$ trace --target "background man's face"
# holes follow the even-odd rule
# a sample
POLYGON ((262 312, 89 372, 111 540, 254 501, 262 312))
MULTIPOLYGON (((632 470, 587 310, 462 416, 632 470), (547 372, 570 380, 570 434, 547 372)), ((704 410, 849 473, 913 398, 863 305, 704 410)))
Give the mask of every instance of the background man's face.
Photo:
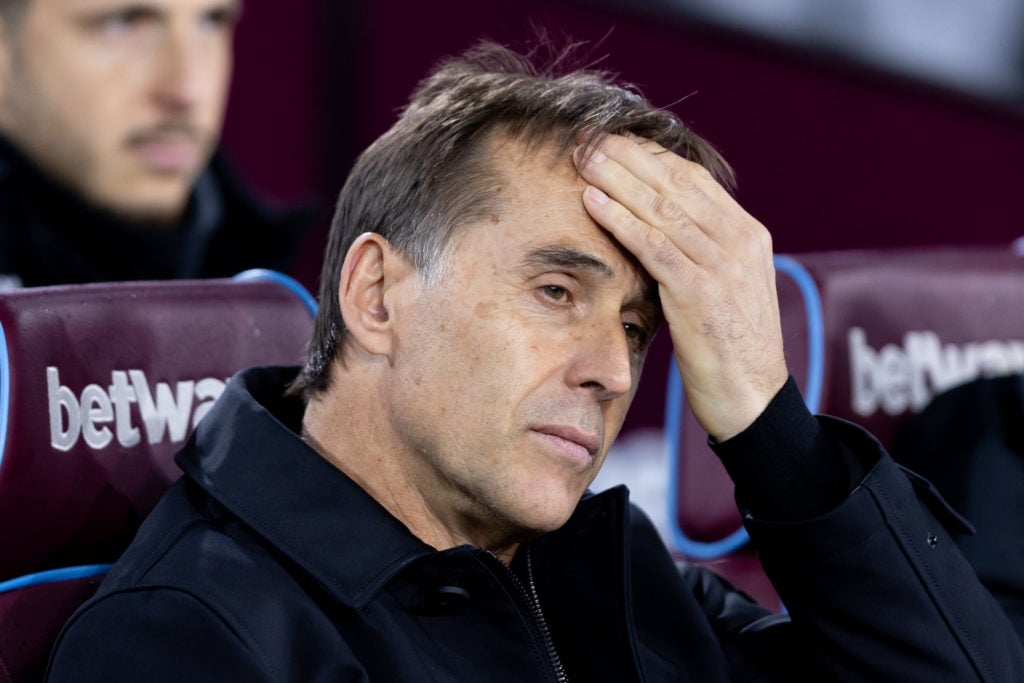
POLYGON ((186 204, 191 185, 208 160, 220 132, 231 69, 233 32, 239 9, 238 0, 30 0, 19 25, 4 27, 5 77, 0 80, 0 130, 45 169, 94 204, 131 217, 168 221, 178 217, 186 204))

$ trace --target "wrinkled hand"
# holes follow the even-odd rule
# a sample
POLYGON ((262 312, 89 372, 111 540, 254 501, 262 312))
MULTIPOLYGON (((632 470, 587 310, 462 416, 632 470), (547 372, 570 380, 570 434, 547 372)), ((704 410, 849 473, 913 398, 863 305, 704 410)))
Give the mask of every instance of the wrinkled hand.
POLYGON ((700 424, 717 440, 725 440, 746 428, 758 417, 789 376, 784 357, 770 233, 742 208, 703 167, 680 157, 645 139, 610 136, 586 159, 578 148, 574 159, 588 185, 582 196, 587 212, 633 254, 658 283, 661 301, 689 403, 700 424))

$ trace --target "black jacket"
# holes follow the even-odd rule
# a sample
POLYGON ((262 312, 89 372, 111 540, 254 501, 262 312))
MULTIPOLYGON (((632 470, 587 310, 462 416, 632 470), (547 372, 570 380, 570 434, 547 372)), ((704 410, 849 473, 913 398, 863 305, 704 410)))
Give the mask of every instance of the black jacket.
POLYGON ((1007 612, 1019 635, 1024 639, 1024 373, 1005 376, 977 379, 940 394, 920 413, 907 421, 893 452, 899 461, 928 476, 956 510, 970 519, 978 531, 973 535, 956 537, 957 543, 982 580, 1007 612))
MULTIPOLYGON (((297 436, 303 405, 280 396, 296 369, 255 369, 236 375, 178 459, 186 474, 164 498, 95 596, 66 625, 51 661, 50 681, 554 681, 560 666, 571 681, 665 681, 796 680, 796 670, 811 673, 801 681, 1024 681, 1024 652, 1004 617, 974 577, 937 519, 955 519, 923 482, 900 471, 869 436, 847 423, 825 420, 828 430, 876 464, 848 499, 827 515, 796 524, 746 520, 794 620, 768 614, 704 569, 676 566, 649 521, 628 503, 624 487, 585 497, 565 527, 522 546, 511 569, 482 549, 464 546, 438 552, 427 546, 297 436)), ((776 397, 768 412, 790 404, 776 397)))
POLYGON ((281 209, 257 202, 236 179, 224 160, 218 154, 196 181, 183 221, 174 230, 128 222, 83 201, 78 195, 52 179, 11 144, 0 137, 0 288, 109 281, 218 277, 230 276, 248 268, 262 267, 288 271, 296 245, 308 220, 307 212, 281 209))

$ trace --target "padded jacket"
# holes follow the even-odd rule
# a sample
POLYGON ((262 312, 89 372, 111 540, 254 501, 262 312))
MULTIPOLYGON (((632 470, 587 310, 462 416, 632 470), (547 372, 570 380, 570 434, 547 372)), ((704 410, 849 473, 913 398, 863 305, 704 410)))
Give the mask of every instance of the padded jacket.
POLYGON ((565 527, 523 545, 510 569, 485 550, 464 546, 438 551, 426 545, 297 436, 303 407, 299 401, 280 397, 295 368, 247 370, 234 378, 177 460, 186 475, 169 491, 95 595, 67 623, 51 660, 50 681, 558 681, 676 681, 783 680, 876 681, 1024 681, 1024 652, 1006 620, 964 561, 941 522, 959 523, 924 481, 899 469, 863 431, 839 421, 823 421, 844 445, 878 461, 844 502, 826 515, 800 522, 774 523, 747 517, 746 524, 792 617, 769 614, 705 569, 676 565, 647 518, 629 503, 624 487, 585 497, 565 527))

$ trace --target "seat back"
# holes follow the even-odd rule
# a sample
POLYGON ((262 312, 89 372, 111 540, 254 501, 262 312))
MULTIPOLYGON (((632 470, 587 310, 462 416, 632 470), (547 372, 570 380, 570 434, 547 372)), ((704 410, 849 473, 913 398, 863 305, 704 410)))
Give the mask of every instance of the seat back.
POLYGON ((170 483, 180 476, 172 458, 235 372, 251 365, 300 364, 311 332, 315 303, 302 287, 286 276, 268 271, 248 271, 233 279, 97 284, 26 289, 0 294, 0 680, 32 680, 40 675, 56 629, 94 588, 170 483))
MULTIPOLYGON (((902 422, 925 406, 934 394, 979 376, 1000 375, 1024 369, 1024 257, 1009 248, 936 249, 836 252, 776 258, 786 358, 811 410, 851 420, 865 427, 889 447, 902 422)), ((688 409, 675 365, 670 371, 665 434, 673 468, 669 502, 674 548, 685 558, 710 564, 727 576, 768 606, 779 607, 777 598, 755 560, 732 497, 733 484, 706 443, 706 435, 688 409)))

